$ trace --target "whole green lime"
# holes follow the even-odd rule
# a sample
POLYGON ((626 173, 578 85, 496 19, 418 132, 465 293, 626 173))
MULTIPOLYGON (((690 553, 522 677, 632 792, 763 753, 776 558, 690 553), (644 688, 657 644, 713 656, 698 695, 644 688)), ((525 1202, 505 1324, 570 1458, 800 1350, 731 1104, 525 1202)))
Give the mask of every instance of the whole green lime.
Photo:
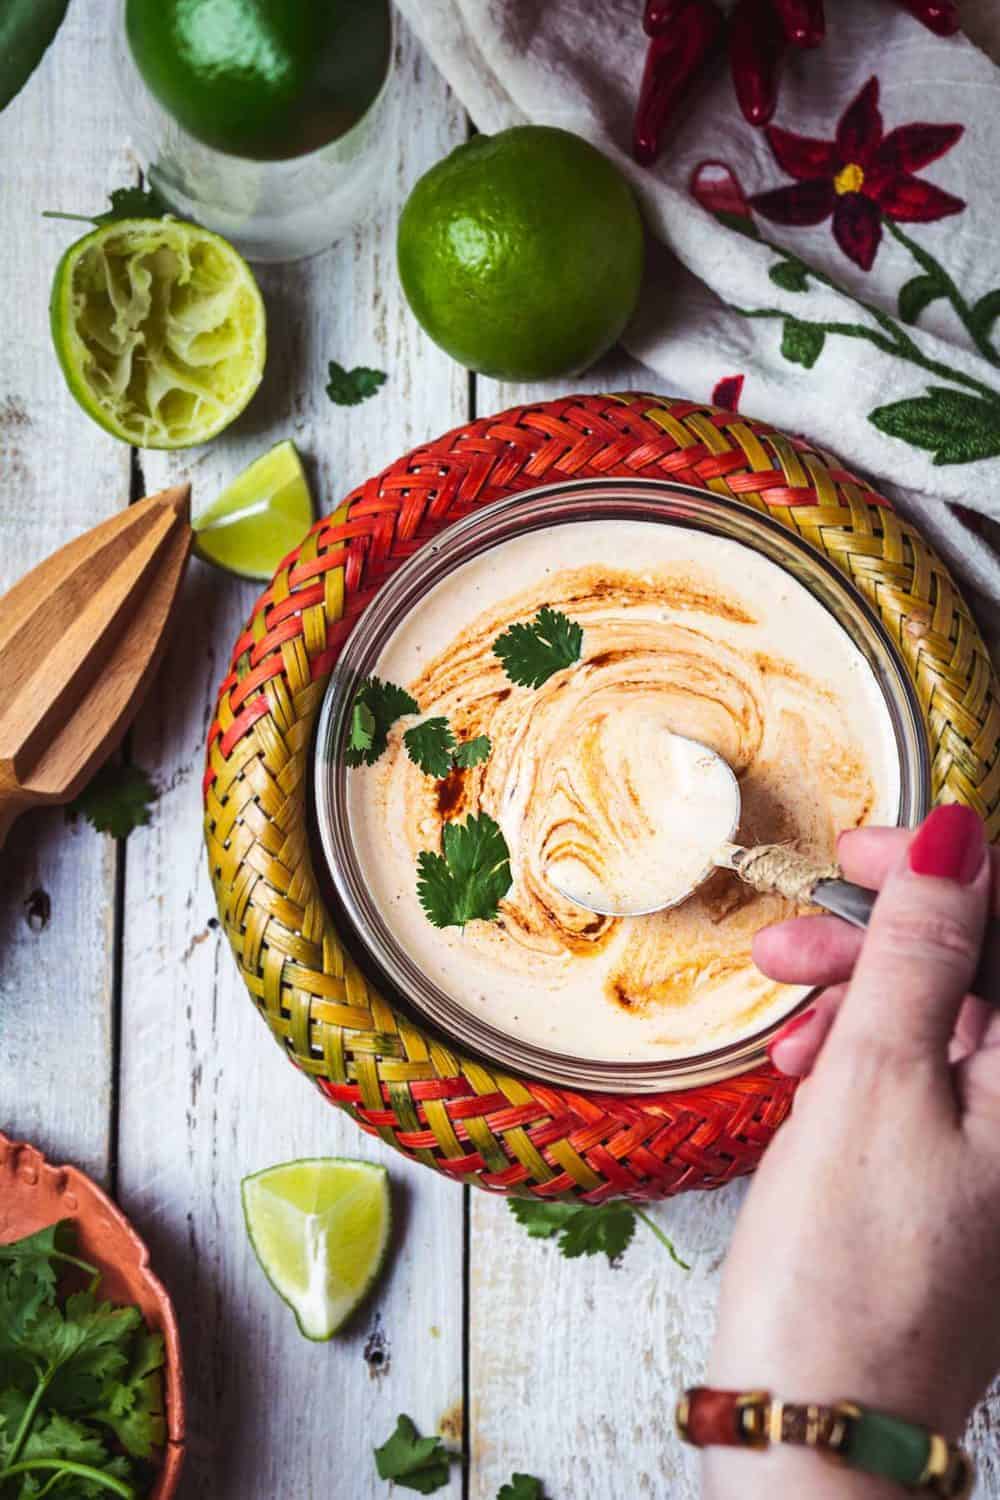
POLYGON ((364 113, 381 88, 388 68, 391 38, 388 0, 126 0, 126 31, 132 55, 147 86, 167 112, 196 139, 226 153, 256 159, 286 159, 311 151, 346 133, 364 113))
POLYGON ((400 218, 397 246, 400 280, 413 312, 430 337, 465 367, 511 381, 574 375, 591 364, 617 340, 635 308, 643 269, 643 232, 636 201, 624 177, 601 152, 580 137, 560 129, 526 125, 468 141, 427 172, 415 185, 400 218))

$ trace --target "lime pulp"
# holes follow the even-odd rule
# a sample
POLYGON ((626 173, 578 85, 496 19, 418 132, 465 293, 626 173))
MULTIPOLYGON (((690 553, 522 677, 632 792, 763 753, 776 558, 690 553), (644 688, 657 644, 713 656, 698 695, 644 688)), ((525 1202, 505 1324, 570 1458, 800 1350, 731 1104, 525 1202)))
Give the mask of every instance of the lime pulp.
POLYGON ((50 301, 50 322, 54 346, 70 390, 87 413, 111 434, 138 447, 174 449, 206 442, 227 427, 250 401, 262 377, 266 351, 265 314, 260 292, 248 265, 227 241, 200 226, 169 219, 127 219, 103 225, 68 248, 57 267, 50 301))
POLYGON ((313 1158, 276 1165, 244 1179, 241 1188, 247 1232, 259 1263, 274 1288, 293 1310, 301 1332, 311 1340, 327 1340, 342 1326, 369 1291, 384 1263, 391 1227, 391 1207, 388 1175, 384 1167, 373 1163, 339 1158, 313 1158))

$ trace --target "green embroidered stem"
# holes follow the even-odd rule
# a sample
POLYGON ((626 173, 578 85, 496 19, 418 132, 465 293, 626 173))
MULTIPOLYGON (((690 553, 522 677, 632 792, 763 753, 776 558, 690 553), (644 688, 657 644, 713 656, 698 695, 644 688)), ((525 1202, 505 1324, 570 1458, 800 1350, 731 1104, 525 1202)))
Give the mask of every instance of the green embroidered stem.
POLYGON ((820 335, 834 334, 866 341, 885 353, 914 365, 929 373, 970 389, 994 403, 1000 404, 1000 392, 973 377, 928 357, 884 314, 878 315, 878 322, 892 335, 887 337, 864 325, 838 322, 824 322, 806 319, 777 308, 747 309, 733 306, 733 310, 746 318, 777 319, 813 329, 820 335))
MULTIPOLYGON (((890 234, 909 252, 925 274, 925 278, 937 288, 937 294, 946 298, 950 303, 982 357, 995 367, 1000 367, 1000 357, 988 338, 981 319, 977 319, 976 312, 967 302, 954 281, 937 260, 907 234, 890 218, 886 217, 884 221, 890 234)), ((921 306, 926 306, 934 297, 934 291, 928 285, 926 300, 920 299, 921 306)))
MULTIPOLYGON (((743 316, 754 317, 792 319, 797 323, 815 329, 817 334, 835 333, 844 336, 864 339, 886 353, 915 365, 929 373, 975 391, 992 402, 1000 402, 1000 392, 982 382, 924 354, 918 345, 895 319, 884 311, 847 291, 829 276, 802 259, 793 252, 757 234, 756 241, 780 255, 784 263, 795 268, 804 282, 811 278, 849 300, 869 315, 883 331, 885 338, 861 324, 838 323, 819 323, 776 309, 751 310, 735 308, 743 316)), ((990 351, 990 362, 1000 367, 1000 360, 990 351)), ((904 237, 910 247, 913 242, 904 237)))

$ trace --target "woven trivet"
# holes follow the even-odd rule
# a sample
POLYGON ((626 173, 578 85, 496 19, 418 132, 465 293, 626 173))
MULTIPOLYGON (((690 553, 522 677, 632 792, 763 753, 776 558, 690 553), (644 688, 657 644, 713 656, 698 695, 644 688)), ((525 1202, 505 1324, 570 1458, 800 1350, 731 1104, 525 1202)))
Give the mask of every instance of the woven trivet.
POLYGON ((806 443, 739 415, 686 401, 628 393, 558 399, 479 419, 411 452, 354 491, 333 514, 319 521, 262 594, 235 648, 209 736, 205 788, 207 848, 220 915, 252 998, 287 1056, 362 1127, 405 1154, 454 1178, 494 1190, 551 1196, 656 1198, 695 1188, 713 1188, 753 1169, 790 1106, 794 1084, 767 1067, 695 1090, 629 1097, 579 1093, 504 1073, 458 1053, 369 985, 349 956, 320 895, 309 852, 305 809, 311 735, 330 671, 354 622, 389 573, 441 527, 502 496, 556 481, 602 477, 661 478, 697 486, 769 513, 834 561, 876 608, 911 671, 927 720, 935 798, 965 802, 983 815, 994 838, 1000 825, 999 688, 980 634, 949 572, 921 536, 862 480, 806 443))

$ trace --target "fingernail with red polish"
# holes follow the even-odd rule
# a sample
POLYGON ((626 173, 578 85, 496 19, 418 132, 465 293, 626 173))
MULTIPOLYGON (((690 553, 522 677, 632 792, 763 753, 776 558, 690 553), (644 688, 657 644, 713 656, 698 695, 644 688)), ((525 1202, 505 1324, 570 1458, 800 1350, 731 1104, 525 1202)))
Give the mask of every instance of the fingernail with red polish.
POLYGON ((917 832, 909 848, 909 866, 914 873, 953 880, 964 886, 973 882, 982 865, 986 848, 983 823, 973 809, 957 804, 950 804, 934 808, 917 832))
POLYGON ((787 1040, 796 1032, 803 1028, 812 1021, 816 1014, 815 1008, 810 1008, 790 1020, 768 1044, 766 1049, 769 1057, 772 1057, 773 1049, 787 1040))

